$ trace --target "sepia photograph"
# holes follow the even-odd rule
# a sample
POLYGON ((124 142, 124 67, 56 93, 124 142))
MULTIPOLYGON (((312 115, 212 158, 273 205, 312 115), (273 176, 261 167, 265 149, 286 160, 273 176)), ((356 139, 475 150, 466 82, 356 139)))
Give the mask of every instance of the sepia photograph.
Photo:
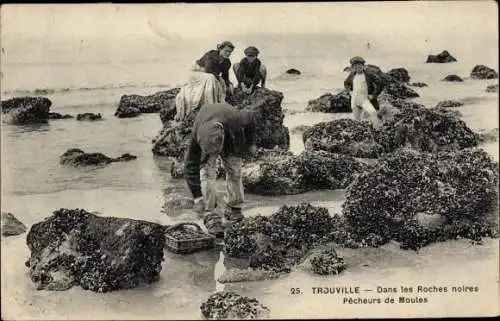
POLYGON ((185 320, 493 317, 500 315, 499 168, 499 32, 498 1, 393 1, 246 3, 167 3, 5 4, 0 7, 1 177, 1 320, 185 320))

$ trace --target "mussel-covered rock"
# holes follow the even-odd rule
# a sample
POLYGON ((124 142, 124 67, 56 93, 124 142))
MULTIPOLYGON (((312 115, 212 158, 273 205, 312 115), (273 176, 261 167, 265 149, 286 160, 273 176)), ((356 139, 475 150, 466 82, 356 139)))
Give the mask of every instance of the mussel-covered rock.
POLYGON ((446 100, 438 103, 435 107, 436 108, 450 108, 463 106, 464 104, 463 102, 452 100, 446 100))
POLYGON ((7 213, 1 212, 1 227, 2 235, 5 236, 12 236, 19 235, 25 232, 26 230, 26 226, 20 221, 11 213, 7 213))
POLYGON ((376 237, 378 246, 392 239, 400 242, 403 248, 417 249, 431 242, 457 237, 478 238, 482 236, 493 236, 498 234, 497 216, 498 204, 498 164, 493 162, 485 151, 478 149, 466 149, 452 152, 422 153, 412 150, 401 150, 381 158, 373 170, 362 173, 346 190, 346 200, 343 206, 343 213, 352 232, 352 237, 357 240, 376 237), (417 221, 417 213, 426 213, 444 216, 445 221, 442 227, 429 229, 417 221))
POLYGON ((365 158, 376 158, 384 152, 382 146, 375 141, 375 130, 369 122, 362 122, 349 119, 338 119, 332 121, 322 122, 315 125, 310 128, 303 133, 303 141, 306 150, 323 150, 331 153, 335 153, 365 158))
POLYGON ((211 320, 222 320, 227 319, 231 320, 248 319, 268 319, 271 311, 257 300, 258 299, 242 296, 233 292, 218 292, 211 295, 201 306, 201 312, 204 318, 211 320))
POLYGON ((395 115, 393 120, 386 122, 377 133, 375 139, 378 144, 382 145, 385 152, 391 152, 399 148, 407 146, 419 151, 434 152, 444 150, 457 150, 477 146, 477 140, 473 131, 468 127, 464 121, 452 115, 434 110, 423 108, 410 108, 401 111, 401 113, 395 115))
POLYGON ((495 70, 484 65, 476 65, 471 72, 471 78, 474 79, 496 79, 498 78, 498 74, 495 70))
POLYGON ((309 101, 305 111, 319 112, 332 113, 347 113, 352 111, 350 104, 350 93, 344 90, 336 94, 332 94, 328 93, 323 95, 316 99, 309 101))
POLYGON ((386 73, 392 77, 396 80, 401 82, 408 83, 410 79, 410 77, 408 71, 404 68, 394 68, 396 69, 392 69, 386 73))
POLYGON ((437 55, 428 55, 428 57, 426 63, 444 63, 455 62, 458 60, 452 56, 447 50, 444 50, 444 51, 437 55))
POLYGON ((421 82, 414 82, 410 84, 410 86, 415 87, 427 87, 429 86, 425 83, 421 82))
POLYGON ((225 245, 225 253, 229 256, 250 258, 250 267, 282 273, 289 273, 293 266, 301 261, 308 251, 316 244, 330 240, 335 225, 326 208, 313 206, 306 203, 302 203, 296 206, 283 206, 276 212, 269 217, 258 216, 245 218, 241 221, 232 225, 227 229, 224 237, 225 245))
POLYGON ((1 102, 1 107, 4 121, 11 124, 18 125, 41 123, 46 123, 49 118, 49 112, 52 101, 45 97, 15 97, 1 102))
MULTIPOLYGON (((283 125, 284 114, 281 105, 283 98, 283 93, 263 88, 257 88, 250 96, 237 89, 232 97, 228 98, 228 102, 238 109, 247 109, 255 112, 257 125, 256 132, 256 143, 258 147, 267 148, 271 149, 277 146, 283 149, 288 149, 289 145, 289 135, 288 128, 283 125)), ((153 153, 156 155, 168 156, 176 158, 179 160, 183 159, 185 149, 190 135, 193 122, 196 115, 196 111, 194 111, 189 118, 180 122, 166 122, 159 135, 154 139, 153 153)))
POLYGON ((245 165, 243 169, 243 183, 245 190, 251 193, 265 195, 288 195, 297 194, 312 190, 329 189, 341 189, 346 187, 354 178, 358 173, 366 169, 367 165, 358 161, 352 157, 319 150, 320 151, 305 151, 295 157, 295 155, 272 157, 265 159, 261 159, 255 162, 245 165))
POLYGON ((165 242, 164 227, 158 224, 139 220, 111 217, 100 217, 80 209, 61 209, 54 212, 53 215, 33 225, 27 236, 27 244, 31 253, 27 266, 30 270, 30 278, 36 284, 38 289, 57 290, 64 290, 79 284, 82 288, 96 292, 104 292, 121 289, 130 288, 157 281, 160 275, 164 258, 163 253, 165 242))
POLYGON ((386 86, 384 90, 389 94, 392 96, 399 98, 412 98, 419 97, 419 95, 415 90, 408 86, 404 83, 397 81, 389 81, 386 86))
POLYGON ((161 91, 154 94, 145 96, 137 95, 123 95, 121 98, 117 109, 114 115, 120 118, 135 117, 143 113, 156 113, 160 112, 160 117, 162 121, 173 120, 175 113, 175 98, 181 88, 174 88, 165 91, 161 91))
POLYGON ((300 75, 302 73, 298 70, 293 68, 289 69, 286 72, 286 74, 296 75, 300 75))
POLYGON ((340 273, 346 269, 346 265, 343 258, 338 256, 335 250, 333 248, 329 250, 324 250, 320 252, 313 255, 310 259, 311 269, 315 274, 322 275, 335 275, 340 273))
POLYGON ((124 154, 119 157, 115 158, 111 158, 101 153, 87 153, 80 149, 75 148, 67 150, 63 155, 60 156, 60 165, 83 166, 93 166, 104 165, 115 162, 127 161, 136 159, 138 157, 128 153, 124 154))
POLYGON ((493 129, 488 131, 484 131, 477 133, 478 139, 478 143, 484 143, 498 141, 499 139, 499 128, 495 128, 493 129))
POLYGON ((74 116, 67 114, 62 114, 53 112, 49 112, 48 119, 54 120, 65 119, 69 119, 74 118, 74 116))
POLYGON ((193 198, 174 192, 170 193, 165 196, 164 204, 161 211, 168 214, 172 211, 178 210, 189 209, 193 208, 194 204, 194 202, 193 198))
POLYGON ((76 119, 78 121, 91 121, 102 120, 102 115, 99 113, 96 114, 92 113, 84 113, 80 114, 77 114, 76 119))
POLYGON ((443 77, 442 81, 457 82, 463 82, 463 79, 457 75, 453 74, 451 75, 447 75, 444 79, 443 77))
POLYGON ((493 84, 495 85, 488 85, 485 91, 491 93, 498 93, 499 91, 499 85, 497 84, 493 84))

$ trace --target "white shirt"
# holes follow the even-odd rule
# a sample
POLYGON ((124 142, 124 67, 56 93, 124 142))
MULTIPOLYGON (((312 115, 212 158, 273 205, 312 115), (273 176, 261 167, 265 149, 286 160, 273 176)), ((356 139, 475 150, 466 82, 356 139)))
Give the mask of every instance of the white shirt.
POLYGON ((364 102, 368 99, 368 87, 366 82, 366 78, 364 73, 360 73, 362 74, 357 74, 354 76, 353 83, 353 90, 351 96, 351 101, 353 106, 362 106, 364 102))

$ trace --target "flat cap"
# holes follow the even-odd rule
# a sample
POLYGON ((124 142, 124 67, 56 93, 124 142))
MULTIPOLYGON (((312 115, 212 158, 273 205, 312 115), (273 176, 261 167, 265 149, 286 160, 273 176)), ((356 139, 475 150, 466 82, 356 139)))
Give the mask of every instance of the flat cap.
POLYGON ((350 59, 350 63, 351 65, 359 63, 361 64, 365 64, 365 60, 361 57, 359 56, 355 56, 350 59))
POLYGON ((247 55, 255 55, 255 56, 259 54, 259 50, 255 47, 254 46, 250 46, 248 47, 244 50, 244 54, 247 55))

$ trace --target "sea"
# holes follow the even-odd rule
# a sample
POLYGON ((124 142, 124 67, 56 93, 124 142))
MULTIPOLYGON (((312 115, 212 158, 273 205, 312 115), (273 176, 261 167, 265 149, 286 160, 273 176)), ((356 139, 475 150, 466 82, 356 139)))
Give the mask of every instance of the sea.
MULTIPOLYGON (((183 180, 172 180, 169 173, 170 160, 152 155, 152 140, 163 127, 158 114, 143 114, 136 118, 120 119, 114 116, 121 96, 132 94, 146 95, 182 85, 194 60, 223 40, 230 40, 237 46, 231 57, 233 63, 241 60, 245 46, 257 46, 261 53, 259 57, 268 69, 267 88, 283 92, 284 123, 291 131, 291 150, 298 154, 304 149, 300 127, 338 118, 351 118, 352 114, 333 114, 305 112, 308 101, 328 92, 333 93, 340 91, 347 73, 343 71, 352 56, 358 55, 385 71, 395 68, 407 68, 412 82, 425 82, 429 87, 414 88, 421 96, 413 100, 430 107, 449 99, 462 101, 466 104, 459 109, 469 127, 478 132, 489 132, 498 128, 499 94, 484 91, 488 85, 498 84, 498 79, 476 80, 470 78, 471 69, 480 63, 498 71, 498 34, 470 34, 450 31, 443 36, 354 34, 350 32, 286 34, 282 33, 234 34, 219 38, 203 38, 161 37, 157 35, 104 37, 3 37, 1 61, 1 99, 24 96, 45 96, 52 101, 51 112, 74 115, 85 112, 102 113, 104 120, 95 122, 78 122, 74 120, 52 120, 48 124, 24 126, 1 124, 1 211, 11 212, 29 227, 60 208, 81 208, 104 215, 150 220, 163 224, 194 219, 190 215, 172 218, 161 212, 165 195, 173 190, 189 195, 183 180), (71 148, 80 148, 87 152, 100 152, 112 157, 127 153, 136 155, 137 159, 100 168, 70 168, 59 165, 59 156, 71 148), (453 63, 425 64, 428 54, 437 54, 446 49, 459 61, 453 63), (463 82, 443 82, 443 77, 454 73, 463 78, 463 82), (301 70, 301 76, 286 75, 285 71, 291 68, 301 70)), ((314 296, 309 289, 314 286, 345 285, 359 282, 374 289, 379 285, 401 284, 401 280, 456 284, 468 282, 481 285, 485 292, 495 286, 466 272, 480 269, 498 281, 498 271, 492 262, 498 262, 498 240, 485 241, 485 245, 473 247, 465 241, 459 240, 430 246, 418 253, 399 250, 398 245, 390 244, 378 249, 368 249, 355 252, 345 249, 340 251, 354 267, 338 278, 317 278, 298 270, 283 280, 221 285, 215 280, 227 261, 222 252, 214 251, 183 256, 167 253, 160 282, 142 288, 97 295, 77 288, 64 292, 36 291, 23 264, 29 255, 24 235, 2 239, 2 315, 12 319, 198 319, 200 304, 213 292, 224 288, 262 300, 272 310, 272 317, 288 318, 314 311, 314 317, 348 317, 354 313, 388 316, 381 305, 368 307, 343 304, 339 297, 314 296), (305 296, 300 300, 289 292, 292 287, 304 288, 305 296), (437 275, 451 275, 448 283, 437 275), (450 272, 450 267, 458 265, 465 267, 450 272)), ((271 197, 247 195, 248 203, 253 206, 248 215, 271 213, 282 205, 306 201, 326 207, 333 213, 340 213, 344 196, 342 190, 313 192, 295 196, 271 197)), ((436 299, 423 308, 414 310, 416 316, 444 316, 447 310, 436 299)), ((498 162, 498 140, 480 145, 498 162)), ((484 307, 480 298, 471 296, 468 307, 484 307)), ((397 304, 389 315, 405 314, 404 306, 397 304)), ((469 311, 454 298, 455 309, 469 311)), ((218 187, 223 192, 224 186, 220 180, 218 187)))

